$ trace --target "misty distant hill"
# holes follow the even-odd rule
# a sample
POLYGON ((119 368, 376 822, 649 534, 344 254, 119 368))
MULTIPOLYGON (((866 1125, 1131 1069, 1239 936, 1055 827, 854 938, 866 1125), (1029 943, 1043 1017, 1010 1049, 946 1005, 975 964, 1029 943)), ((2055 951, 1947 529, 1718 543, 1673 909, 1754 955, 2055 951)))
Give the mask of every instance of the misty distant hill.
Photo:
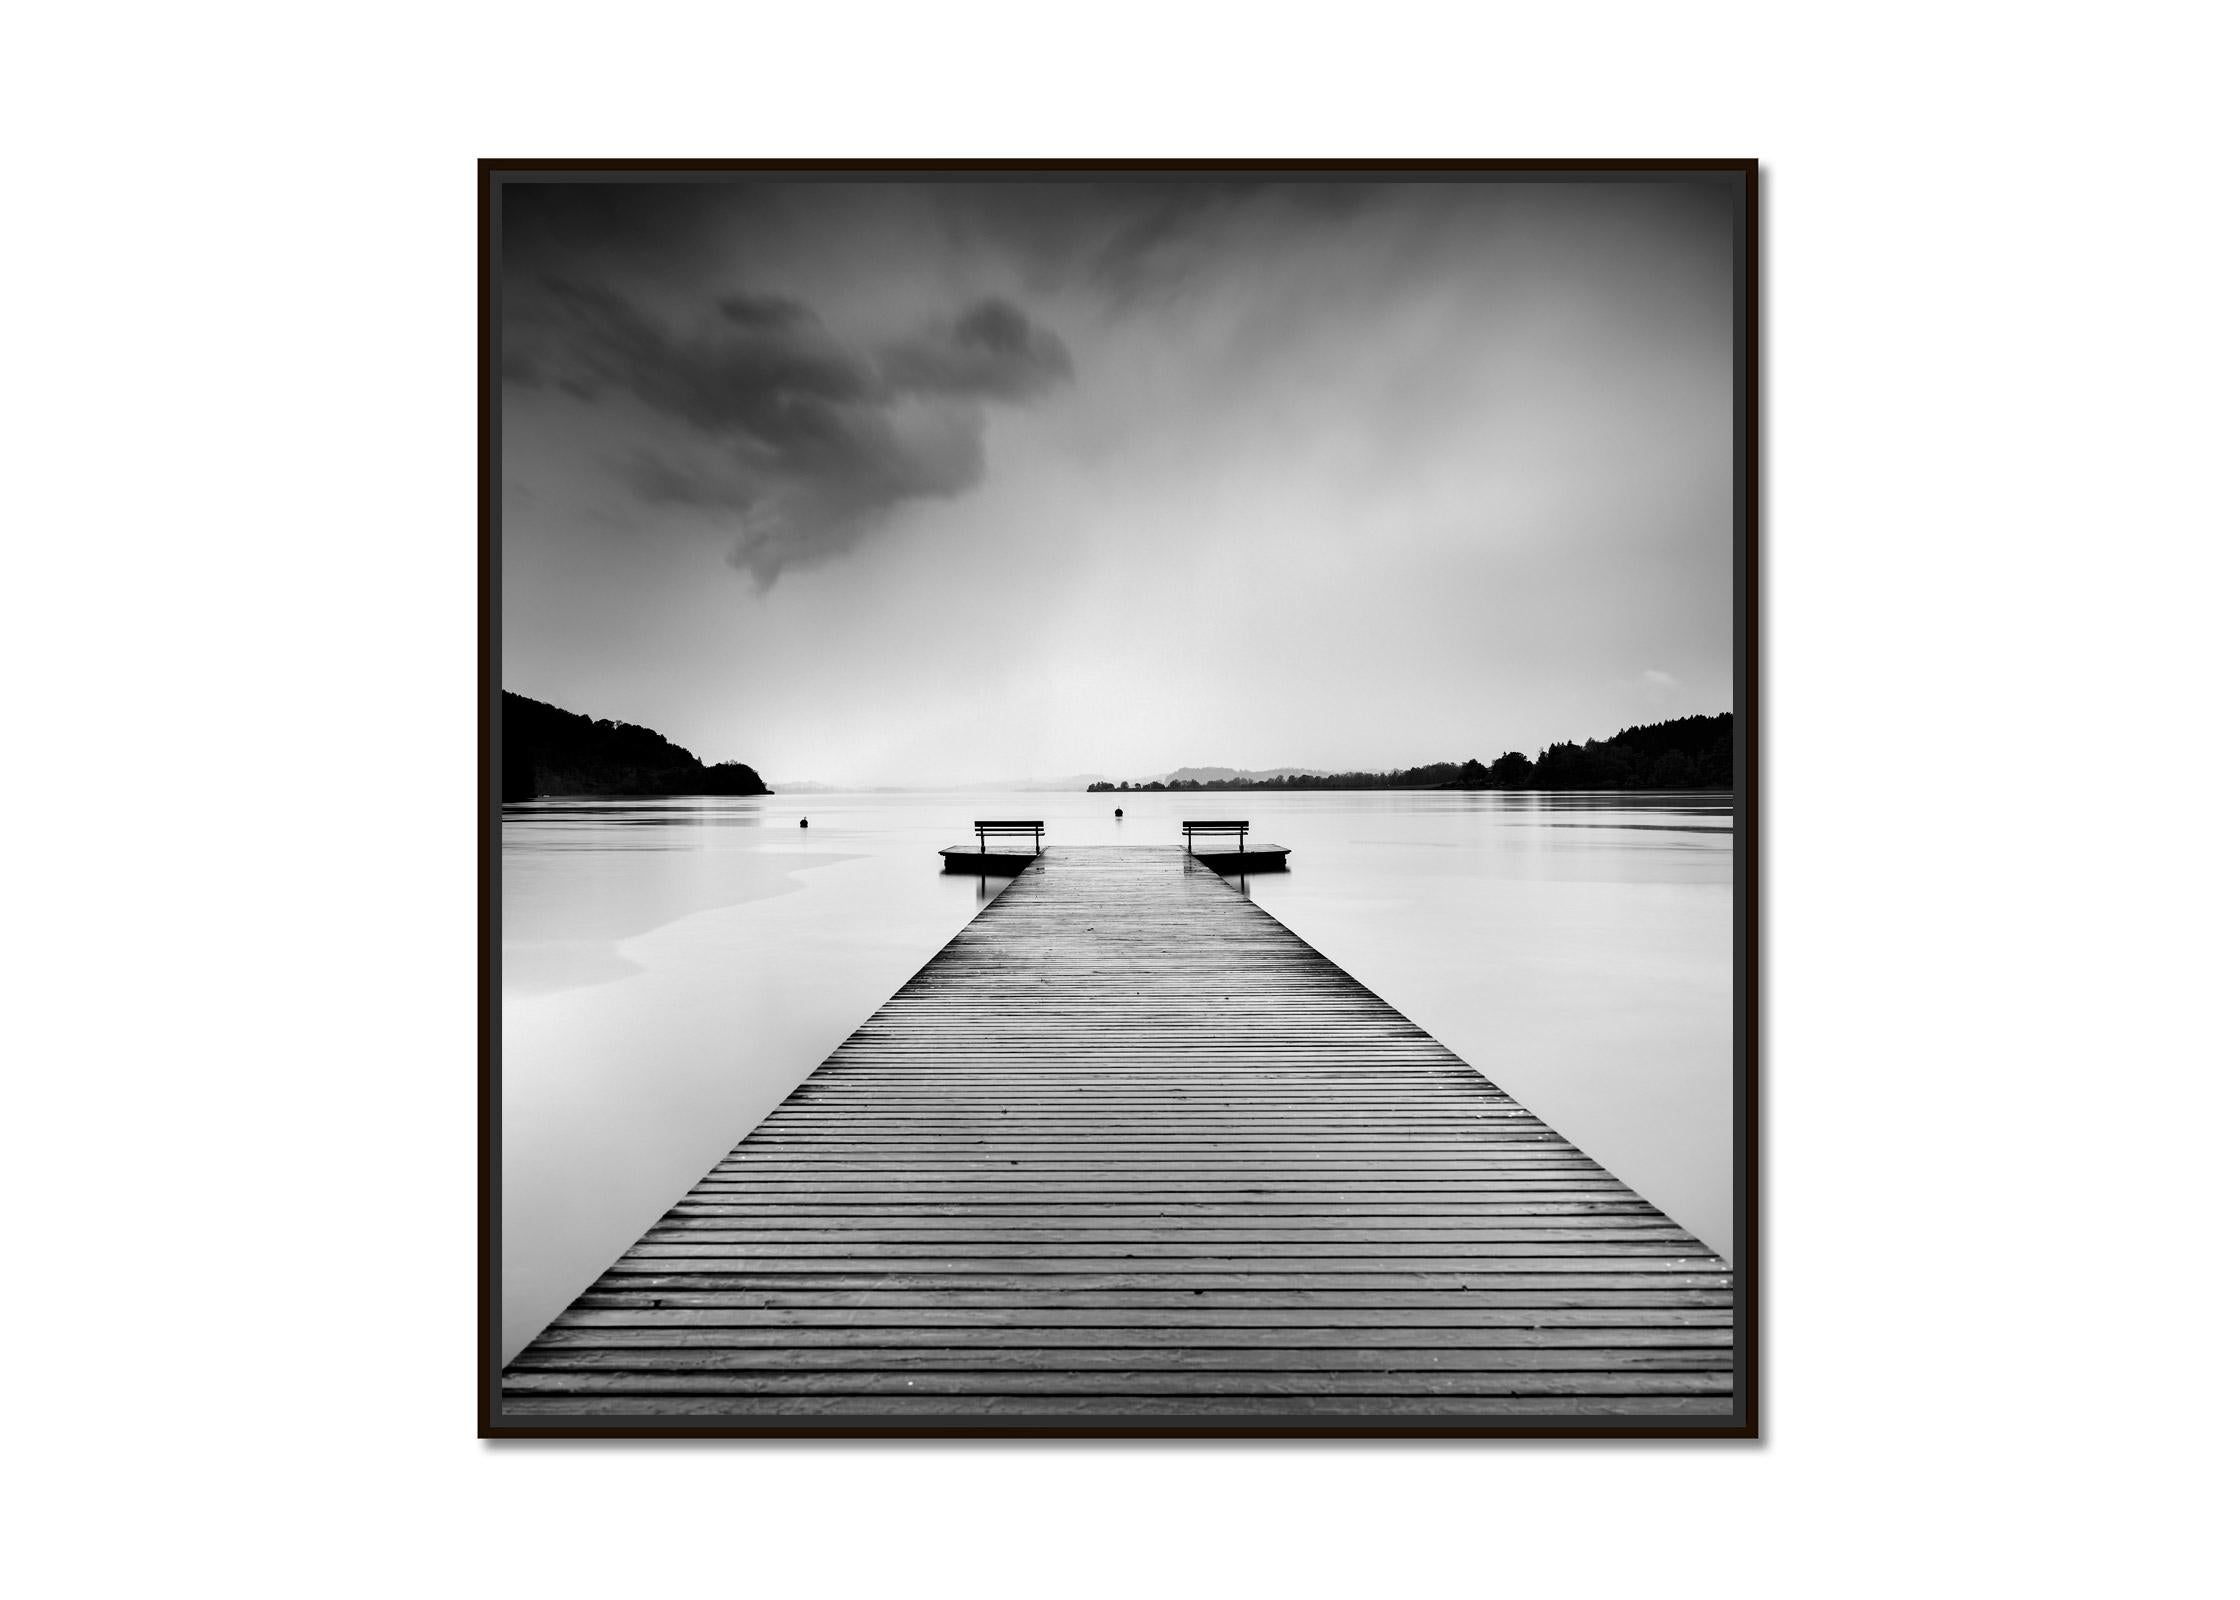
POLYGON ((1243 770, 1226 767, 1187 767, 1175 769, 1157 780, 1169 784, 1194 782, 1201 784, 1255 782, 1301 777, 1319 777, 1328 775, 1321 770, 1290 767, 1254 770, 1243 770))
POLYGON ((549 796, 763 795, 770 792, 752 767, 734 761, 705 765, 691 752, 644 727, 591 718, 505 691, 501 708, 502 800, 510 801, 549 796))
POLYGON ((1020 780, 990 781, 969 786, 989 791, 1040 792, 1078 792, 1088 784, 1106 780, 1101 773, 1077 773, 1054 778, 1039 778, 1020 780))

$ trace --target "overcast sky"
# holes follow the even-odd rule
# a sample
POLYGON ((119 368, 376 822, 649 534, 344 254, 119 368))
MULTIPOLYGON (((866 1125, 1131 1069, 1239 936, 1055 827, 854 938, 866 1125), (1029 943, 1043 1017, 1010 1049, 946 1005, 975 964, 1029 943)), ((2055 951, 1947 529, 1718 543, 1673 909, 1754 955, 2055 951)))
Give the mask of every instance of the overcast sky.
POLYGON ((501 207, 503 685, 575 711, 649 725, 711 760, 745 759, 772 780, 937 784, 1095 772, 1136 779, 1182 765, 1376 767, 1524 751, 1670 715, 1731 710, 1732 211, 1725 187, 1672 183, 1158 183, 509 183, 501 207))

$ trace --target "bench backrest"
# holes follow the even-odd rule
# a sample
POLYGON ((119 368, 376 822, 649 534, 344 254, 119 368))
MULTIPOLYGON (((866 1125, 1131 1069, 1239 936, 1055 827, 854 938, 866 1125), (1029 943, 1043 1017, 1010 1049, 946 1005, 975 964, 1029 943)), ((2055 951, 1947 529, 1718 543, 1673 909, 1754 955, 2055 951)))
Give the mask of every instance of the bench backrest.
POLYGON ((1218 820, 1185 820, 1182 825, 1185 839, 1185 851, 1195 855, 1193 836, 1204 833, 1234 834, 1236 838, 1236 851, 1241 857, 1245 848, 1245 837, 1250 824, 1243 820, 1222 821, 1218 820))
POLYGON ((981 820, 974 823, 976 840, 984 853, 988 835, 1032 835, 1036 852, 1040 852, 1045 824, 1040 820, 981 820))

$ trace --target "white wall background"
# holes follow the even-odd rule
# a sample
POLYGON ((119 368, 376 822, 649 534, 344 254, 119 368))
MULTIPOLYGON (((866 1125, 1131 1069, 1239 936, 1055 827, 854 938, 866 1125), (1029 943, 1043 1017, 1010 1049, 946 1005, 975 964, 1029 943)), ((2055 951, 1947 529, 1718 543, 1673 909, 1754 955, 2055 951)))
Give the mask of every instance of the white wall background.
POLYGON ((33 8, 9 26, 5 428, 8 889, 9 1570, 26 1593, 926 1593, 2198 1594, 2230 1574, 2231 1309, 2234 489, 2230 11, 2181 5, 1061 7, 585 5, 33 8), (1770 1409, 1763 1445, 487 1446, 472 1439, 473 158, 480 155, 1759 155, 1766 166, 1770 1409))

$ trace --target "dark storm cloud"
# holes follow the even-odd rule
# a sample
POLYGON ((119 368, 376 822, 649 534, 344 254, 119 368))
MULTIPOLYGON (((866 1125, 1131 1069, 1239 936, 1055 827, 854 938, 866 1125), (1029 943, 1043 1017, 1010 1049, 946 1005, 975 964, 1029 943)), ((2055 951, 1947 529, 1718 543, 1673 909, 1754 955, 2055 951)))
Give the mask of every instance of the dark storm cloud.
POLYGON ((1034 326, 1016 307, 992 298, 972 308, 948 326, 886 348, 879 359, 882 374, 897 391, 1022 401, 1072 377, 1071 355, 1054 334, 1034 326))
POLYGON ((806 306, 769 297, 731 296, 718 300, 700 330, 678 337, 610 290, 547 278, 534 297, 514 297, 506 330, 506 369, 518 381, 550 381, 587 398, 620 387, 653 409, 717 436, 735 433, 776 445, 797 427, 813 426, 818 407, 862 403, 875 396, 881 384, 874 367, 835 340, 806 306))
MULTIPOLYGON (((1159 415, 1196 408, 1216 427, 1272 372, 1296 367, 1321 398, 1306 408, 1367 450, 1407 462, 1498 387, 1474 351, 1510 319, 1552 341, 1570 327, 1609 328, 1608 314, 1569 324, 1527 307, 1550 304, 1643 305, 1692 281, 1670 269, 1635 285, 1630 264, 1646 254, 1684 269, 1688 196, 1667 190, 1430 182, 1317 182, 1211 174, 1065 180, 729 182, 516 185, 503 197, 503 375, 596 407, 567 419, 515 409, 523 430, 558 422, 572 449, 612 461, 638 502, 728 518, 739 531, 730 558, 761 582, 856 547, 911 503, 957 498, 983 482, 988 407, 1033 403, 1095 364, 1099 379, 1077 406, 1123 438, 1156 428, 1159 415), (1097 354, 1161 349, 1181 328, 1215 342, 1190 390, 1153 400, 1130 389, 1146 364, 1097 354), (1453 321, 1435 349, 1332 332, 1360 314, 1401 335, 1438 315, 1453 321), (1022 303, 1061 313, 1073 348, 1030 318, 1022 303)), ((1559 375, 1565 393, 1593 381, 1616 407, 1640 382, 1606 334, 1559 375)), ((1516 374, 1517 339, 1505 332, 1497 353, 1516 374)), ((1722 243, 1724 209, 1711 208, 1707 236, 1722 243)))
POLYGON ((1071 377, 1072 361, 1062 341, 1007 302, 988 298, 953 319, 866 355, 839 341, 809 306, 784 296, 732 292, 715 298, 687 331, 674 331, 610 289, 550 277, 509 287, 501 370, 512 383, 553 387, 590 403, 625 393, 662 424, 671 437, 634 453, 623 466, 623 481, 646 503, 735 515, 739 536, 728 558, 766 589, 784 570, 831 558, 875 532, 907 500, 958 496, 981 481, 984 401, 1024 402, 1071 377))
POLYGON ((716 309, 727 322, 743 328, 773 332, 811 328, 817 323, 814 313, 801 303, 776 295, 733 294, 719 298, 716 309))

